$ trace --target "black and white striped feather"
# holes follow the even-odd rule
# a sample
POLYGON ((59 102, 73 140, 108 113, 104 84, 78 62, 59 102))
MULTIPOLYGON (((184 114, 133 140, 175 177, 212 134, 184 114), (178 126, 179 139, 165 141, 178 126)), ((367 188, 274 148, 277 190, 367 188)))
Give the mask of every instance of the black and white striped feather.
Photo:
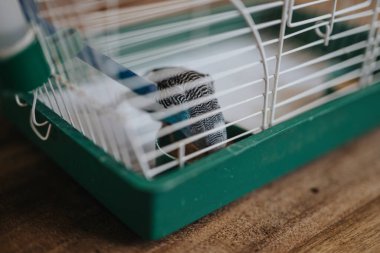
MULTIPOLYGON (((186 117, 195 118, 207 113, 220 109, 220 106, 216 97, 215 96, 214 81, 209 75, 178 67, 169 67, 165 68, 155 69, 147 73, 146 77, 157 84, 157 88, 159 92, 157 100, 164 108, 170 108, 183 105, 188 102, 207 97, 208 99, 203 102, 197 103, 189 108, 188 109, 184 108, 185 113, 181 117, 176 119, 176 121, 186 120, 186 117)), ((216 128, 220 128, 217 130, 212 132, 205 137, 194 142, 198 149, 202 149, 222 142, 227 139, 227 133, 225 127, 224 128, 225 122, 222 112, 217 112, 206 118, 200 120, 192 124, 188 128, 189 132, 187 135, 193 136, 216 128)), ((224 143, 215 148, 225 147, 224 143)))

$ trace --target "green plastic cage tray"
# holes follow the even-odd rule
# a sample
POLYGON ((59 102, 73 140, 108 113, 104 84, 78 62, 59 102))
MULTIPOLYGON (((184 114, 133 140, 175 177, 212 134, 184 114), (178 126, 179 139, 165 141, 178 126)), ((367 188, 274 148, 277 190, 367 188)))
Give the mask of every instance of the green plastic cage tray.
MULTIPOLYGON (((234 124, 227 128, 228 137, 239 137, 227 146, 204 157, 186 164, 180 168, 174 168, 152 178, 147 178, 142 174, 129 169, 89 138, 85 136, 51 108, 23 89, 30 90, 30 87, 17 88, 17 102, 14 90, 2 87, 1 102, 2 111, 17 127, 79 183, 131 229, 144 238, 158 239, 170 234, 246 194, 290 172, 372 129, 380 125, 380 85, 374 79, 377 73, 374 67, 371 73, 372 78, 364 85, 356 84, 347 88, 329 85, 324 86, 319 96, 329 96, 331 100, 287 119, 256 134, 239 135, 246 132, 245 128, 234 124), (47 122, 51 125, 48 139, 39 138, 30 126, 31 106, 34 106, 35 120, 47 122)), ((300 34, 296 40, 304 46, 322 39, 313 29, 308 29, 311 23, 289 28, 285 21, 288 16, 291 1, 286 1, 287 8, 273 0, 273 3, 260 3, 252 8, 258 10, 251 15, 257 24, 262 24, 261 29, 267 29, 263 24, 269 24, 275 20, 280 20, 273 32, 281 34, 281 27, 287 28, 283 31, 285 37, 296 33, 300 34)), ((369 23, 365 29, 345 22, 337 17, 327 46, 321 43, 313 48, 313 53, 319 57, 333 53, 361 42, 368 44, 373 33, 369 23)), ((139 44, 119 54, 125 55, 168 44, 173 45, 191 40, 193 35, 188 32, 172 34, 167 38, 139 44)), ((332 80, 362 72, 363 64, 375 64, 378 57, 372 57, 373 63, 366 59, 326 73, 325 77, 332 80)), ((208 27, 208 35, 248 27, 242 16, 227 21, 214 23, 208 27)), ((155 19, 143 25, 127 25, 122 32, 136 31, 146 28, 183 21, 189 17, 182 13, 175 17, 155 19)), ((326 69, 362 56, 375 48, 361 47, 356 50, 344 51, 325 65, 326 69)), ((294 24, 315 18, 300 11, 293 13, 294 24)), ((216 6, 210 13, 219 14, 231 9, 216 6)), ((40 77, 49 75, 42 60, 40 77)), ((332 15, 320 19, 330 25, 332 15)), ((50 66, 58 64, 48 60, 50 66)), ((370 3, 364 7, 372 10, 370 3)), ((161 139, 162 144, 171 141, 161 139)), ((360 75, 353 79, 359 81, 360 75)), ((343 13, 344 17, 350 14, 343 13)))

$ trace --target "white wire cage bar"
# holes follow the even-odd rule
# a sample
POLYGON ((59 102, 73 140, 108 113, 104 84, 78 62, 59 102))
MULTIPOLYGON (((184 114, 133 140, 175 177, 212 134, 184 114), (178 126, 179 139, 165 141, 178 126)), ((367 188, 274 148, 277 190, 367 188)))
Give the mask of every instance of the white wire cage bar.
MULTIPOLYGON (((376 79, 376 73, 380 70, 379 53, 379 0, 357 1, 327 0, 300 1, 292 0, 279 1, 205 0, 144 1, 133 3, 121 0, 85 1, 53 0, 38 0, 35 5, 26 5, 26 12, 42 46, 53 72, 49 81, 33 92, 35 106, 37 99, 125 166, 152 178, 170 169, 181 167, 253 134, 258 133, 313 108, 372 84, 376 79), (156 88, 144 93, 136 92, 158 84, 147 75, 153 70, 166 67, 179 68, 206 74, 195 80, 186 80, 181 83, 181 92, 185 93, 198 88, 207 83, 212 83, 214 91, 206 96, 200 96, 171 107, 165 108, 157 102, 178 95, 178 86, 167 87, 164 92, 156 88), (220 106, 192 117, 188 117, 169 124, 166 120, 210 101, 217 101, 220 106), (223 124, 187 135, 184 130, 221 114, 224 119, 223 124), (194 145, 208 136, 227 131, 227 137, 213 144, 202 146, 194 145)), ((37 122, 32 109, 31 125, 41 139, 49 138, 50 129, 43 135, 38 128, 46 126, 50 122, 37 122)))

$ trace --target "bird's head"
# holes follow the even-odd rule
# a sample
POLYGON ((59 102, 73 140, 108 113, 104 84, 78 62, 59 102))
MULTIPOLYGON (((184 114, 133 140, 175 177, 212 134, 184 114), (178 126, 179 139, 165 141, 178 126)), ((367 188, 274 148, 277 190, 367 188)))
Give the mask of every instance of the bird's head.
MULTIPOLYGON (((165 67, 161 68, 157 68, 150 71, 145 74, 145 77, 156 84, 159 91, 157 101, 166 108, 173 106, 179 105, 186 102, 198 98, 196 97, 192 97, 196 94, 191 94, 193 90, 197 90, 200 87, 209 89, 213 94, 213 81, 209 75, 201 73, 181 67, 165 67)), ((202 95, 200 92, 198 95, 202 95)))

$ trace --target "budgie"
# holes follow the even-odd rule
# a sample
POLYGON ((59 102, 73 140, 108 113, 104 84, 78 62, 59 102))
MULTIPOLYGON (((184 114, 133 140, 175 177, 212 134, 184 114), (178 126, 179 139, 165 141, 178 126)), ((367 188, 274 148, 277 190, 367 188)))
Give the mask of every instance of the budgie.
MULTIPOLYGON (((173 124, 188 119, 197 117, 209 112, 220 109, 219 103, 217 99, 214 95, 215 92, 213 79, 208 75, 184 68, 180 67, 164 67, 166 68, 153 69, 144 76, 151 81, 157 84, 157 92, 158 90, 157 102, 167 109, 176 106, 180 108, 183 106, 184 110, 164 120, 165 124, 173 124), (208 99, 194 105, 189 108, 185 108, 184 103, 204 97, 208 97, 208 99)), ((225 121, 222 112, 218 112, 208 117, 195 122, 180 130, 186 138, 192 136, 220 127, 219 129, 194 142, 193 145, 197 150, 205 148, 224 141, 227 139, 227 134, 225 126, 225 121)), ((214 149, 222 148, 226 144, 222 144, 214 149)))

